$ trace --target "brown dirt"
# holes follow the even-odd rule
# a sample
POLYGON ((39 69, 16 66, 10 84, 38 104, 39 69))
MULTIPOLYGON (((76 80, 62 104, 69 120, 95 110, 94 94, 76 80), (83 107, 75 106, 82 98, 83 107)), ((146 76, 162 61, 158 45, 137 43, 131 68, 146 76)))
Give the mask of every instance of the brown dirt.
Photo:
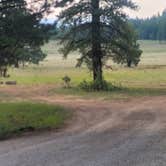
POLYGON ((73 119, 69 122, 68 126, 70 126, 65 130, 74 132, 76 131, 80 131, 84 130, 89 131, 97 129, 102 129, 101 130, 109 128, 118 124, 123 120, 123 124, 125 120, 125 125, 129 125, 131 121, 132 122, 143 123, 149 122, 153 122, 159 119, 161 120, 163 114, 165 117, 166 112, 165 107, 166 109, 166 97, 164 96, 148 97, 130 98, 126 101, 122 100, 118 100, 106 101, 98 99, 88 99, 88 100, 72 96, 68 96, 53 94, 49 94, 49 90, 54 88, 56 86, 54 85, 23 86, 20 86, 6 86, 0 87, 0 92, 6 93, 12 98, 19 100, 30 100, 62 105, 73 110, 73 119))

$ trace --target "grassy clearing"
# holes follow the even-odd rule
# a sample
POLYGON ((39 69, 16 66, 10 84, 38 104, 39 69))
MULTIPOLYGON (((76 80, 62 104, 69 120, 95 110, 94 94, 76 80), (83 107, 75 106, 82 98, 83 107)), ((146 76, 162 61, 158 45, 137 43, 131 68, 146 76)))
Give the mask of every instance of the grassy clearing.
POLYGON ((31 103, 0 103, 0 139, 4 139, 10 137, 10 136, 20 134, 29 131, 33 131, 47 129, 52 129, 61 127, 64 123, 64 122, 69 115, 69 112, 68 112, 63 108, 59 106, 50 105, 38 103, 37 104, 31 103))
MULTIPOLYGON (((159 66, 156 70, 156 68, 142 68, 130 69, 124 68, 118 69, 114 71, 104 71, 104 76, 106 80, 115 84, 118 85, 129 88, 136 88, 140 87, 149 88, 166 88, 166 79, 165 75, 166 71, 166 67, 159 68, 159 66)), ((40 84, 60 84, 63 82, 61 78, 67 75, 71 78, 71 80, 73 86, 78 85, 81 81, 86 80, 91 80, 91 74, 85 69, 84 68, 80 69, 69 69, 55 70, 55 72, 50 70, 47 72, 44 68, 40 70, 42 71, 34 71, 37 73, 33 76, 32 73, 27 71, 21 71, 13 73, 11 78, 9 79, 16 80, 17 80, 19 84, 33 85, 40 84)), ((40 69, 35 69, 38 70, 40 69)))
MULTIPOLYGON (((104 76, 107 81, 111 82, 116 85, 124 87, 130 91, 130 89, 138 89, 135 91, 145 91, 149 89, 156 91, 157 88, 159 92, 166 89, 166 75, 165 77, 166 69, 166 44, 161 44, 155 41, 140 41, 141 47, 144 52, 143 53, 140 65, 136 68, 131 69, 125 68, 122 66, 113 64, 110 60, 109 64, 110 63, 113 65, 114 71, 104 70, 104 76)), ((91 80, 92 75, 85 67, 79 68, 75 68, 76 59, 80 55, 76 52, 72 53, 65 61, 62 57, 58 52, 59 47, 55 41, 51 41, 42 48, 48 55, 47 59, 38 66, 30 66, 24 69, 20 68, 21 69, 11 69, 10 72, 11 75, 10 80, 16 80, 20 84, 28 85, 47 84, 62 84, 62 77, 68 75, 72 80, 72 85, 74 87, 84 80, 91 80)))
POLYGON ((160 43, 157 41, 139 41, 142 49, 144 51, 141 61, 140 65, 166 65, 166 43, 164 42, 165 43, 160 43))

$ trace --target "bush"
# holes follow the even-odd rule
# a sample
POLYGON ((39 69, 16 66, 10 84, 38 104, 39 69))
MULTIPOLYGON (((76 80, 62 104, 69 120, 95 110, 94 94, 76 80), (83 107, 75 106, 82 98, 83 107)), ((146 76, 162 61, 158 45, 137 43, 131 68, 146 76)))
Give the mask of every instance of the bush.
POLYGON ((111 91, 119 89, 121 89, 121 88, 116 86, 111 83, 106 82, 108 81, 103 80, 102 82, 96 81, 92 81, 88 82, 85 80, 79 84, 79 87, 84 90, 89 91, 111 91))
POLYGON ((68 76, 66 76, 61 79, 65 82, 64 83, 65 88, 70 88, 70 86, 71 78, 68 76))

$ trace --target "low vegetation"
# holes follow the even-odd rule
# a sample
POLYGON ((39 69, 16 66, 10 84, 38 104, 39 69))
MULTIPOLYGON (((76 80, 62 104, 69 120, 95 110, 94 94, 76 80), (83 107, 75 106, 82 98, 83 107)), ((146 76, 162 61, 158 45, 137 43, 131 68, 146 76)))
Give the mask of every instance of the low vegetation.
POLYGON ((110 87, 113 88, 108 90, 110 91, 100 91, 100 92, 92 90, 89 87, 85 89, 83 89, 77 86, 75 86, 71 88, 55 88, 50 90, 50 94, 53 95, 64 95, 68 96, 79 97, 87 99, 94 99, 95 96, 95 99, 110 100, 126 100, 130 99, 134 97, 140 97, 157 96, 165 96, 166 94, 166 89, 154 88, 133 88, 127 88, 119 86, 120 87, 110 87))
POLYGON ((35 103, 0 103, 0 139, 4 139, 13 136, 11 135, 16 135, 29 131, 33 131, 47 129, 56 129, 61 128, 69 114, 65 109, 59 106, 50 105, 38 103, 34 104, 35 103))
POLYGON ((120 85, 118 88, 117 86, 112 84, 113 83, 106 82, 108 81, 103 80, 101 85, 99 84, 101 83, 96 80, 97 81, 91 81, 87 82, 85 79, 84 81, 80 83, 78 87, 83 90, 87 91, 88 92, 99 91, 101 88, 102 86, 102 91, 104 91, 111 92, 116 90, 120 90, 121 89, 120 85))

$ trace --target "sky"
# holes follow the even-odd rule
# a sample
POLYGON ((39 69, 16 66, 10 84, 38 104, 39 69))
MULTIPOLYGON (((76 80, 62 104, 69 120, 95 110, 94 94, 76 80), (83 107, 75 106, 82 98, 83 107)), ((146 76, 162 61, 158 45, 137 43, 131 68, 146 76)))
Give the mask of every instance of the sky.
MULTIPOLYGON (((166 0, 131 0, 136 3, 139 7, 137 11, 127 10, 125 11, 128 13, 129 17, 134 18, 138 17, 139 18, 146 18, 159 14, 157 13, 162 13, 163 10, 166 9, 166 0)), ((48 21, 53 22, 54 22, 55 18, 55 16, 57 13, 58 12, 53 13, 48 16, 47 15, 48 21)), ((56 10, 57 12, 57 9, 56 10)))
POLYGON ((135 3, 139 6, 139 10, 135 12, 131 11, 129 11, 129 16, 133 18, 134 17, 145 18, 150 17, 154 15, 158 15, 157 14, 162 12, 166 7, 166 0, 133 0, 133 2, 137 2, 135 3))

